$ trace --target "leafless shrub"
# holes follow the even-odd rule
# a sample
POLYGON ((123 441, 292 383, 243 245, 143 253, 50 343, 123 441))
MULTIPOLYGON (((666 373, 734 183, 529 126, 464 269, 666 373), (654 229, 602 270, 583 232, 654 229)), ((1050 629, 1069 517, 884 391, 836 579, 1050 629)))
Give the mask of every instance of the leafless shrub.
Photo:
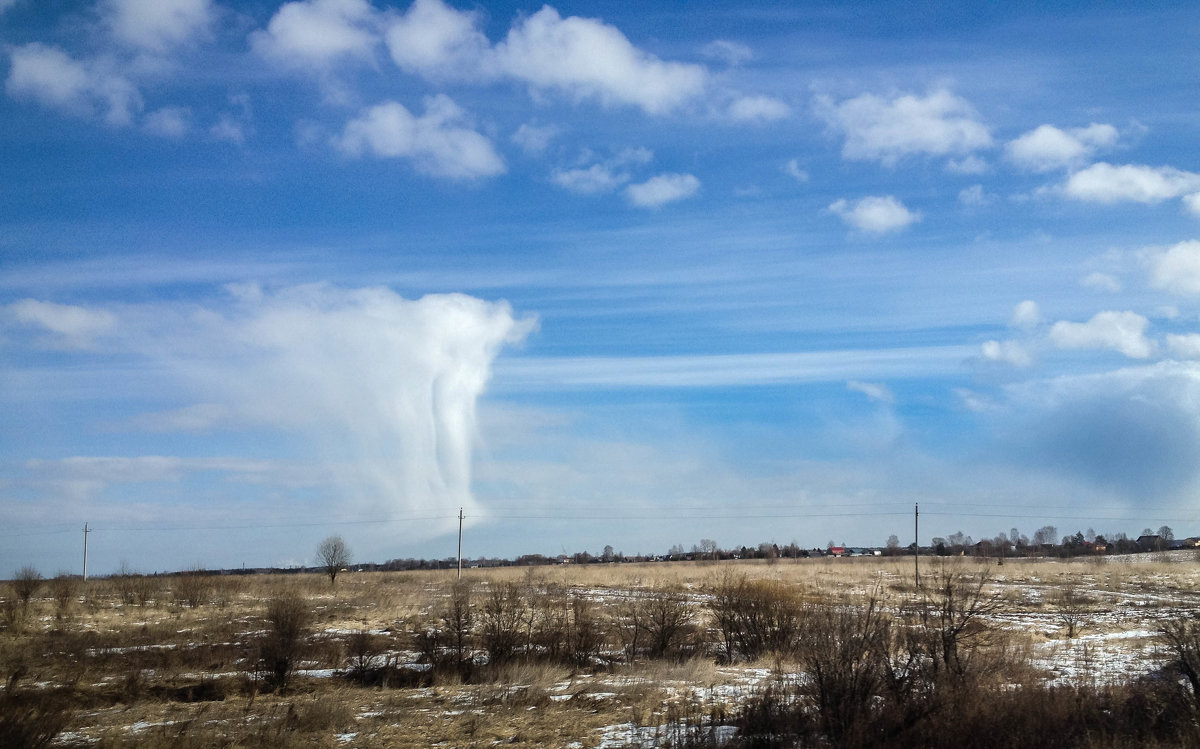
POLYGON ((800 644, 799 655, 810 683, 811 693, 822 732, 837 745, 857 745, 861 734, 871 726, 871 712, 878 708, 875 697, 884 691, 886 671, 884 664, 890 643, 889 632, 890 620, 882 611, 876 598, 872 597, 862 608, 823 604, 810 606, 804 615, 805 635, 800 644))
POLYGON ((572 595, 570 599, 569 624, 567 632, 567 650, 570 662, 580 666, 587 665, 597 654, 604 644, 604 632, 601 618, 597 615, 597 609, 594 603, 581 595, 572 595))
POLYGON ((23 689, 18 684, 28 673, 26 665, 19 660, 6 664, 6 681, 4 690, 0 694, 0 746, 38 749, 49 746, 70 722, 72 716, 69 697, 59 690, 23 689))
POLYGON ((988 590, 988 574, 985 570, 978 575, 955 571, 945 565, 938 572, 934 583, 923 588, 923 598, 917 607, 920 623, 928 633, 936 637, 937 645, 933 657, 948 673, 962 677, 972 665, 972 658, 988 641, 989 630, 983 621, 986 617, 1000 609, 1004 600, 1001 592, 988 590))
POLYGON ((12 586, 14 594, 24 609, 28 609, 31 600, 41 587, 43 583, 42 575, 32 565, 25 565, 13 575, 12 586))
POLYGON ((504 583, 495 586, 489 591, 484 601, 479 614, 479 631, 483 646, 487 650, 490 664, 498 666, 508 662, 516 656, 522 643, 522 624, 526 619, 530 607, 521 587, 513 583, 504 583))
POLYGON ((293 592, 279 595, 269 602, 266 614, 268 630, 259 642, 259 664, 269 687, 275 689, 285 689, 290 676, 300 658, 311 614, 307 602, 300 596, 293 592))
POLYGON ((641 601, 646 630, 648 655, 652 658, 675 658, 688 655, 690 648, 694 643, 696 613, 690 603, 683 595, 672 592, 664 592, 645 597, 641 601))
POLYGON ((1167 667, 1181 674, 1189 683, 1194 701, 1200 706, 1200 612, 1195 612, 1188 616, 1164 619, 1158 625, 1158 640, 1170 659, 1167 667))
POLYGON ((448 601, 441 617, 458 663, 463 664, 469 651, 469 641, 474 620, 471 600, 473 591, 470 582, 459 581, 451 589, 448 601))
POLYGON ((347 649, 350 667, 349 672, 350 677, 362 684, 366 684, 381 650, 379 638, 363 628, 350 635, 347 642, 347 649))
POLYGON ((174 598, 179 603, 195 608, 208 603, 211 599, 214 586, 212 577, 202 569, 198 569, 176 576, 174 580, 174 598))
POLYGON ((69 573, 61 572, 49 581, 50 592, 55 601, 57 617, 61 618, 69 614, 77 601, 82 585, 81 579, 69 573))
POLYGON ((1074 638, 1086 622, 1091 598, 1071 581, 1058 589, 1052 599, 1056 619, 1067 629, 1067 638, 1074 638))
POLYGON ((779 582, 767 580, 751 580, 727 573, 714 581, 708 605, 722 638, 722 657, 727 661, 733 661, 738 653, 746 659, 753 660, 769 653, 786 654, 793 651, 798 637, 801 607, 798 600, 791 590, 779 582))

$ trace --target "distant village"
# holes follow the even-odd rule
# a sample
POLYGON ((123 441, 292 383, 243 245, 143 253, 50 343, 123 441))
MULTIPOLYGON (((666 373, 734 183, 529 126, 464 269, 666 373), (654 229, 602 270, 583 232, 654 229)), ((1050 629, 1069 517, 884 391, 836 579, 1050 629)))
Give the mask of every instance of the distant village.
MULTIPOLYGON (((766 542, 753 546, 722 548, 712 539, 704 539, 687 549, 680 545, 672 546, 665 554, 626 554, 606 545, 598 554, 585 551, 555 555, 525 554, 512 559, 496 557, 462 558, 463 569, 522 566, 527 567, 562 565, 679 562, 707 562, 737 560, 764 560, 769 563, 774 561, 816 558, 891 557, 918 555, 932 557, 970 557, 994 559, 1001 565, 1006 558, 1037 557, 1075 557, 1101 555, 1122 555, 1185 549, 1200 549, 1200 537, 1176 539, 1169 527, 1164 526, 1157 532, 1145 532, 1134 538, 1118 532, 1110 538, 1087 531, 1058 538, 1054 526, 1045 526, 1029 537, 1015 532, 977 541, 959 532, 946 537, 933 537, 928 545, 903 544, 893 535, 884 546, 854 546, 830 542, 823 547, 803 548, 794 542, 784 545, 766 542)), ((439 559, 402 558, 379 563, 358 563, 347 566, 347 571, 388 571, 456 569, 459 559, 451 556, 439 559)), ((237 573, 310 572, 317 568, 295 567, 291 568, 262 568, 230 570, 237 573)))

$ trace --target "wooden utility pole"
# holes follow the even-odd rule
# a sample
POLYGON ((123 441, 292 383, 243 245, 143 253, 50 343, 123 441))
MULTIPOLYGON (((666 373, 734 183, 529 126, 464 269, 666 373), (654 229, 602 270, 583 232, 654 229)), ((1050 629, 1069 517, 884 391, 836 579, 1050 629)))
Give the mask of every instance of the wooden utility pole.
POLYGON ((920 549, 919 540, 919 503, 914 503, 914 565, 915 585, 918 590, 920 586, 919 569, 919 553, 920 549))
POLYGON ((463 515, 463 510, 460 506, 459 518, 458 545, 458 580, 461 580, 462 568, 462 537, 463 515))
POLYGON ((84 535, 83 552, 83 560, 82 579, 85 583, 87 580, 88 554, 88 536, 89 530, 88 525, 85 521, 85 525, 83 531, 84 535))

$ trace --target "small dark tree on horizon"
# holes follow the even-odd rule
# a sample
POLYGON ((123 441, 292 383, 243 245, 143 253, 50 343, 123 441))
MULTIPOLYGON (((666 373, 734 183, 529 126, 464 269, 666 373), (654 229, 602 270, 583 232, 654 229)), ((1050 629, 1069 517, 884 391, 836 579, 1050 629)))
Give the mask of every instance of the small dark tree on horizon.
POLYGON ((321 542, 317 552, 317 563, 330 578, 331 585, 335 584, 338 573, 349 564, 351 559, 350 551, 341 536, 333 535, 321 542))

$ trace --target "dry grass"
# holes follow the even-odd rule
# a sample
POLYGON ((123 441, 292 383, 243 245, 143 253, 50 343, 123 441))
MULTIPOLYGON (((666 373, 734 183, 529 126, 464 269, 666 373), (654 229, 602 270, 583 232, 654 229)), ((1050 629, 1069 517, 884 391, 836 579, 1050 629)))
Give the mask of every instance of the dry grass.
MULTIPOLYGON (((741 700, 766 682, 801 670, 800 659, 786 652, 764 652, 760 660, 719 665, 721 635, 710 600, 725 579, 756 581, 801 606, 859 607, 872 597, 888 616, 900 616, 924 596, 914 587, 912 559, 869 558, 698 563, 606 564, 466 571, 477 615, 491 591, 511 591, 529 602, 519 621, 533 634, 517 642, 511 662, 484 666, 482 634, 471 632, 468 667, 415 667, 421 633, 444 625, 456 578, 452 572, 347 573, 333 586, 319 575, 151 577, 43 585, 24 606, 11 586, 0 588, 0 682, 10 715, 27 714, 29 705, 45 706, 47 727, 60 718, 66 727, 57 745, 142 746, 429 746, 598 746, 606 728, 620 724, 659 727, 690 715, 702 723, 716 715, 732 715, 741 700), (309 624, 286 692, 271 691, 258 668, 269 600, 303 600, 309 624), (633 609, 648 602, 677 602, 692 611, 678 637, 657 658, 647 649, 623 650, 619 627, 633 609), (580 600, 600 646, 582 661, 548 639, 573 637, 572 600, 580 600), (362 678, 347 677, 357 651, 362 678)), ((925 592, 941 577, 991 575, 982 590, 1004 604, 981 618, 985 647, 1016 684, 1086 668, 1117 670, 1102 647, 1142 648, 1137 666, 1148 671, 1155 663, 1149 635, 1130 636, 1200 605, 1200 561, 1193 556, 1169 562, 1006 560, 1003 566, 971 559, 920 560, 925 592), (1074 621, 1073 640, 1062 622, 1074 621)))

